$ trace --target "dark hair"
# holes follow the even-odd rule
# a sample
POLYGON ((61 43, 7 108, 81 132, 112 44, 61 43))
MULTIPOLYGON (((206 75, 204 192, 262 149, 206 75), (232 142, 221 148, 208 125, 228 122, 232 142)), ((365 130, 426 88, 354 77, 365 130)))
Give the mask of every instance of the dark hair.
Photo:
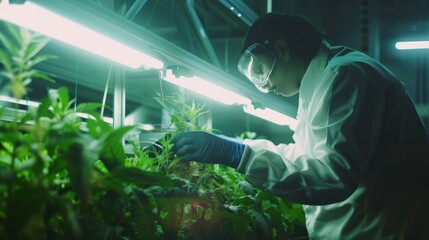
POLYGON ((254 22, 247 33, 243 47, 242 52, 254 43, 260 43, 272 49, 272 43, 278 39, 284 39, 292 54, 297 57, 304 60, 311 60, 318 50, 325 35, 313 25, 304 17, 299 15, 293 15, 278 13, 267 13, 254 22))

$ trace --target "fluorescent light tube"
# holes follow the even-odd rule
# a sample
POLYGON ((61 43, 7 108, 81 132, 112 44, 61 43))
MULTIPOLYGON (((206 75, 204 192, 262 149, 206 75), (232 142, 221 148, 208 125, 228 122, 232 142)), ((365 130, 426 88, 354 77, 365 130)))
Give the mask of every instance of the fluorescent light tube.
POLYGON ((125 45, 86 27, 76 23, 55 13, 41 7, 28 1, 23 4, 2 4, 0 10, 0 19, 7 21, 50 37, 101 56, 113 61, 127 66, 136 69, 144 66, 148 68, 162 69, 164 65, 163 62, 125 45))
POLYGON ((186 77, 182 76, 178 78, 172 74, 172 70, 168 69, 165 74, 162 78, 167 81, 174 84, 192 91, 210 98, 217 101, 228 105, 235 104, 240 104, 245 105, 251 103, 251 100, 228 90, 218 86, 205 80, 198 77, 186 77))
POLYGON ((205 96, 222 103, 229 105, 234 104, 238 104, 243 105, 244 112, 248 113, 279 125, 288 125, 294 131, 297 123, 295 119, 290 117, 273 110, 269 108, 259 109, 255 109, 253 105, 251 104, 251 100, 235 93, 220 87, 205 80, 197 77, 186 77, 182 76, 177 78, 172 74, 172 70, 168 69, 162 77, 165 80, 176 85, 180 86, 205 96))
POLYGON ((155 128, 155 126, 151 124, 140 124, 137 126, 144 130, 149 131, 154 130, 155 128))
MULTIPOLYGON (((3 95, 0 95, 0 102, 4 102, 22 105, 30 107, 36 107, 36 108, 40 106, 40 103, 38 102, 33 101, 29 100, 18 99, 11 97, 3 95)), ((103 117, 103 120, 107 123, 113 124, 113 118, 107 117, 103 117)), ((83 118, 92 118, 89 114, 79 113, 77 113, 77 115, 83 118)), ((4 105, 0 103, 0 107, 2 107, 4 105)))
POLYGON ((41 104, 40 103, 28 100, 18 99, 11 97, 3 95, 0 95, 0 101, 5 102, 12 103, 16 104, 23 105, 31 107, 37 107, 41 104))
POLYGON ((279 125, 288 125, 291 130, 295 130, 297 123, 296 119, 293 118, 273 110, 269 108, 265 108, 263 109, 257 108, 255 109, 253 105, 250 104, 248 105, 243 106, 243 111, 250 114, 255 116, 261 118, 279 125))
POLYGON ((395 45, 396 48, 400 50, 415 49, 425 49, 429 48, 429 41, 408 41, 406 42, 397 42, 395 45))

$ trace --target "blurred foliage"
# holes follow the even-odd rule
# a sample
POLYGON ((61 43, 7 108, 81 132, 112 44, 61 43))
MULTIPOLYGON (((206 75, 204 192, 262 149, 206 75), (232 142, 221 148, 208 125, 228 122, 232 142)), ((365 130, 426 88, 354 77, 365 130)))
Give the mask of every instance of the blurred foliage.
MULTIPOLYGON (((29 107, 25 113, 17 115, 11 121, 0 121, 0 239, 221 239, 291 239, 305 235, 304 220, 301 206, 254 188, 234 169, 218 165, 205 165, 194 163, 182 163, 171 151, 171 139, 179 132, 190 130, 212 131, 201 120, 205 115, 204 107, 186 100, 183 93, 169 97, 160 96, 157 100, 170 112, 173 126, 171 132, 150 147, 141 148, 139 142, 134 142, 133 153, 127 154, 121 141, 136 127, 128 126, 115 129, 103 121, 99 113, 100 103, 85 103, 71 109, 74 101, 70 99, 67 88, 51 89, 38 107, 29 107), (84 119, 82 113, 90 117, 84 119)), ((0 50, 0 58, 3 68, 0 74, 10 82, 4 87, 16 98, 23 98, 27 92, 27 86, 33 77, 51 78, 33 69, 33 65, 51 57, 37 55, 38 51, 47 44, 48 40, 25 30, 8 27, 8 33, 1 33, 0 39, 4 48, 0 50)), ((1 118, 7 107, 0 107, 1 118)))
POLYGON ((0 33, 0 42, 3 48, 0 48, 0 62, 5 70, 0 72, 0 77, 5 78, 9 80, 6 88, 11 92, 13 97, 20 99, 27 94, 27 87, 31 82, 33 78, 38 78, 53 81, 49 76, 41 72, 34 70, 33 67, 37 64, 46 60, 55 57, 48 55, 35 55, 48 43, 49 39, 33 32, 20 28, 15 27, 9 24, 1 24, 1 28, 8 30, 0 33))

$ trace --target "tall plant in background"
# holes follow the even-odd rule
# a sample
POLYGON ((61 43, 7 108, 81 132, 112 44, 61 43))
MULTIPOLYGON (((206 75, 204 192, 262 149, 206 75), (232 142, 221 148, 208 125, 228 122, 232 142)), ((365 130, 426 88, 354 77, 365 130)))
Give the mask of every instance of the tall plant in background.
MULTIPOLYGON (((26 109, 25 114, 17 114, 12 121, 0 121, 0 239, 153 239, 157 231, 155 214, 152 210, 151 186, 162 185, 164 190, 181 186, 178 182, 163 174, 150 172, 124 166, 125 152, 120 140, 134 127, 114 129, 103 121, 96 111, 100 104, 89 103, 81 104, 74 110, 66 88, 55 90, 51 90, 38 107, 26 109), (87 114, 92 117, 84 121, 78 113, 87 114)), ((35 55, 47 43, 47 39, 25 30, 7 26, 9 32, 1 35, 3 48, 0 53, 2 66, 1 76, 8 81, 4 90, 8 90, 16 98, 23 98, 27 92, 27 86, 33 77, 50 78, 31 67, 49 57, 35 55)), ((0 118, 5 111, 7 107, 1 107, 0 118)), ((17 106, 15 113, 21 113, 17 106)))
POLYGON ((3 24, 2 29, 7 28, 7 32, 0 33, 0 41, 4 48, 5 49, 0 49, 0 61, 5 69, 0 72, 1 76, 9 80, 6 86, 7 89, 11 91, 13 97, 20 99, 27 94, 27 87, 31 82, 33 78, 39 78, 51 81, 53 80, 47 75, 32 68, 39 63, 53 57, 48 55, 35 55, 48 43, 49 39, 38 34, 20 28, 16 28, 8 24, 3 24))

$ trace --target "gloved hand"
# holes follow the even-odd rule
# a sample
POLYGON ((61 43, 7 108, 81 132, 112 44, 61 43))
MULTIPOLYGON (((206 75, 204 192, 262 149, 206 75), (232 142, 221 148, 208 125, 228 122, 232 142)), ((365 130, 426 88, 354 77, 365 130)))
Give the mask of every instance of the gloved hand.
POLYGON ((232 141, 231 138, 227 139, 213 134, 201 131, 189 131, 180 134, 175 137, 172 142, 174 144, 173 151, 179 157, 183 157, 183 161, 193 161, 205 163, 211 163, 224 164, 234 168, 237 168, 240 162, 245 146, 243 143, 236 141, 232 141))

